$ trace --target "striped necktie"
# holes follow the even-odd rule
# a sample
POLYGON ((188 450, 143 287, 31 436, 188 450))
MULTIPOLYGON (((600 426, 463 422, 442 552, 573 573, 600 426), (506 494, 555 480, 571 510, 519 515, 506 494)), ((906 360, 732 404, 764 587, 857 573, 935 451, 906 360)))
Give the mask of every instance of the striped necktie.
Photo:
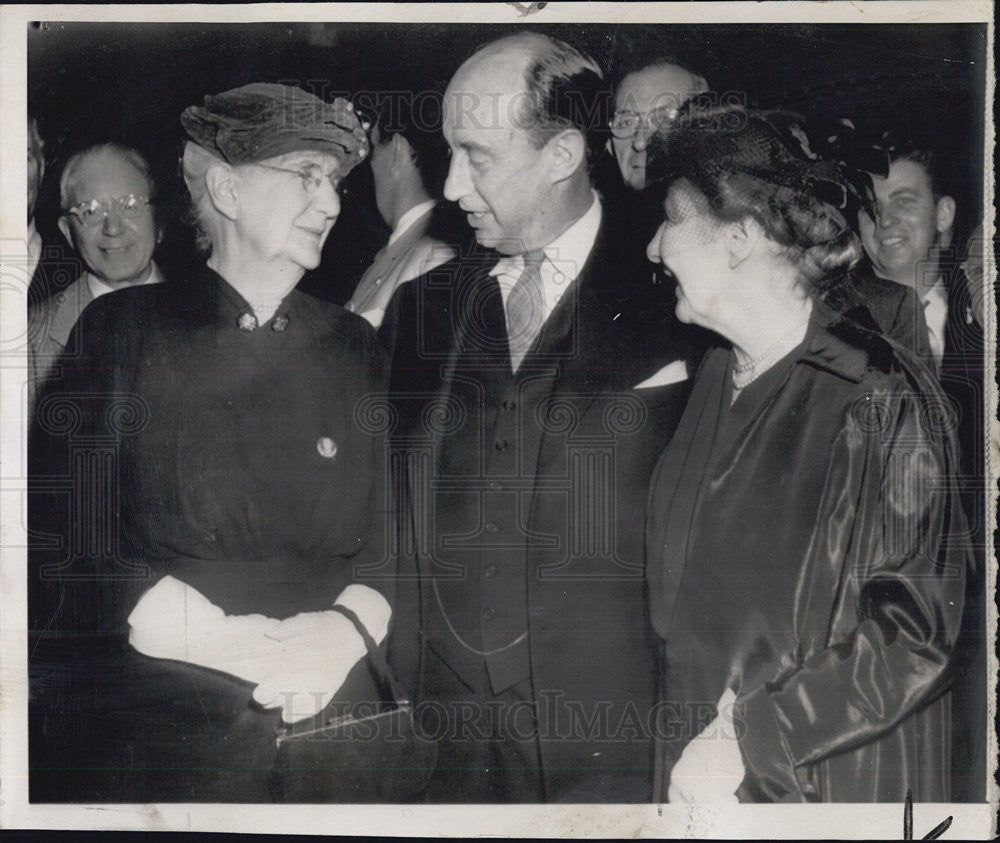
POLYGON ((512 371, 517 371, 525 355, 539 333, 545 317, 542 291, 540 266, 544 258, 544 250, 523 253, 524 269, 507 297, 505 306, 512 371))

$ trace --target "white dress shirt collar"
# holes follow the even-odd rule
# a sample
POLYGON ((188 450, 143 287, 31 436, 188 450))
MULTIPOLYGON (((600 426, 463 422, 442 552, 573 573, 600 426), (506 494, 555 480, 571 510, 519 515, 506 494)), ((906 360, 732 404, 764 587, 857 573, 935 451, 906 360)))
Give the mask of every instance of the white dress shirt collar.
MULTIPOLYGON (((113 288, 97 278, 95 275, 88 271, 84 276, 94 299, 120 288, 113 288)), ((163 280, 159 272, 157 265, 153 261, 148 278, 138 286, 158 283, 163 280)))
POLYGON ((387 247, 392 245, 398 239, 413 225, 426 214, 430 212, 436 204, 435 200, 431 199, 414 206, 405 212, 400 218, 390 236, 387 243, 387 247))
POLYGON ((931 351, 937 365, 940 366, 944 353, 944 339, 948 313, 948 303, 947 290, 941 277, 922 295, 921 300, 923 305, 925 319, 927 324, 931 351))
MULTIPOLYGON (((540 267, 545 319, 550 315, 567 289, 579 275, 593 248, 601 222, 602 214, 601 202, 596 192, 592 191, 592 203, 586 212, 564 232, 544 248, 544 259, 540 267)), ((518 281, 524 268, 523 255, 514 255, 502 258, 491 271, 490 275, 496 276, 500 284, 502 298, 505 306, 509 292, 518 281)))

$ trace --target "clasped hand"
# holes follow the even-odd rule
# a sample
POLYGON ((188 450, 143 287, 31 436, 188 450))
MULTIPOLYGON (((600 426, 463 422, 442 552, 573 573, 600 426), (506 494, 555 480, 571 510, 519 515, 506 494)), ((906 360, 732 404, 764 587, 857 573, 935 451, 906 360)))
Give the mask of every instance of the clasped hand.
POLYGON ((266 676, 253 692, 253 699, 264 708, 281 708, 282 719, 288 724, 314 716, 326 707, 343 684, 350 670, 365 653, 364 645, 352 624, 342 615, 333 610, 298 614, 269 628, 263 635, 279 645, 278 658, 270 659, 266 676))
MULTIPOLYGON (((351 621, 335 610, 304 612, 282 621, 262 615, 227 615, 193 587, 168 575, 146 591, 128 618, 131 646, 149 657, 177 660, 225 672, 255 684, 253 699, 266 708, 280 708, 283 721, 292 723, 318 714, 339 690, 352 667, 367 653, 364 643, 351 621)), ((392 609, 376 590, 354 583, 343 590, 335 602, 353 610, 377 643, 386 636, 392 609)))

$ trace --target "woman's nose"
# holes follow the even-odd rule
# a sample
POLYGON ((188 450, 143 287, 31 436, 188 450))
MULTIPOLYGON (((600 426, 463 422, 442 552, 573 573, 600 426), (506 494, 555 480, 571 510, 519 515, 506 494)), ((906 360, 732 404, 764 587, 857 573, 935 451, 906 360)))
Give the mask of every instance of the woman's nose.
POLYGON ((315 196, 314 202, 317 208, 323 212, 327 217, 334 219, 339 216, 341 208, 340 196, 329 178, 324 178, 321 183, 315 196))
POLYGON ((659 245, 663 226, 661 225, 647 246, 647 257, 651 262, 658 263, 660 262, 660 254, 659 245))

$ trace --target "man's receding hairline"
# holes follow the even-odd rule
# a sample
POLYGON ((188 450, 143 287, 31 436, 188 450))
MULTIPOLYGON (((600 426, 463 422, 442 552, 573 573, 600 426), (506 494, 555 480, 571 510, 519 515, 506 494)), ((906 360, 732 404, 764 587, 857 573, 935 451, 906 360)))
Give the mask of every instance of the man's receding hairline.
POLYGON ((103 157, 111 157, 117 159, 118 162, 123 163, 129 166, 145 180, 150 183, 150 179, 146 175, 134 162, 117 150, 104 148, 96 148, 92 150, 84 150, 74 164, 67 177, 67 185, 71 186, 76 179, 81 168, 92 159, 103 157))
POLYGON ((64 203, 71 195, 75 197, 76 185, 81 167, 92 159, 107 156, 113 157, 132 168, 146 182, 147 192, 151 192, 156 188, 151 173, 144 172, 139 166, 120 150, 104 144, 100 144, 80 151, 67 163, 67 171, 61 179, 60 200, 64 203))
POLYGON ((513 49, 492 49, 499 41, 485 46, 467 59, 454 74, 447 87, 450 92, 456 79, 463 75, 468 75, 478 64, 482 64, 485 60, 494 59, 503 54, 513 52, 522 54, 525 60, 521 68, 509 67, 505 62, 504 66, 520 79, 524 81, 525 87, 527 83, 524 78, 525 72, 532 59, 537 58, 537 54, 528 49, 523 48, 513 49))
MULTIPOLYGON (((668 61, 664 61, 644 66, 631 71, 624 76, 618 84, 615 94, 616 101, 625 85, 626 81, 633 77, 648 73, 669 69, 683 73, 687 78, 688 86, 695 94, 703 86, 707 87, 708 83, 703 76, 683 66, 668 61)), ((671 90, 670 94, 679 92, 671 90)))

